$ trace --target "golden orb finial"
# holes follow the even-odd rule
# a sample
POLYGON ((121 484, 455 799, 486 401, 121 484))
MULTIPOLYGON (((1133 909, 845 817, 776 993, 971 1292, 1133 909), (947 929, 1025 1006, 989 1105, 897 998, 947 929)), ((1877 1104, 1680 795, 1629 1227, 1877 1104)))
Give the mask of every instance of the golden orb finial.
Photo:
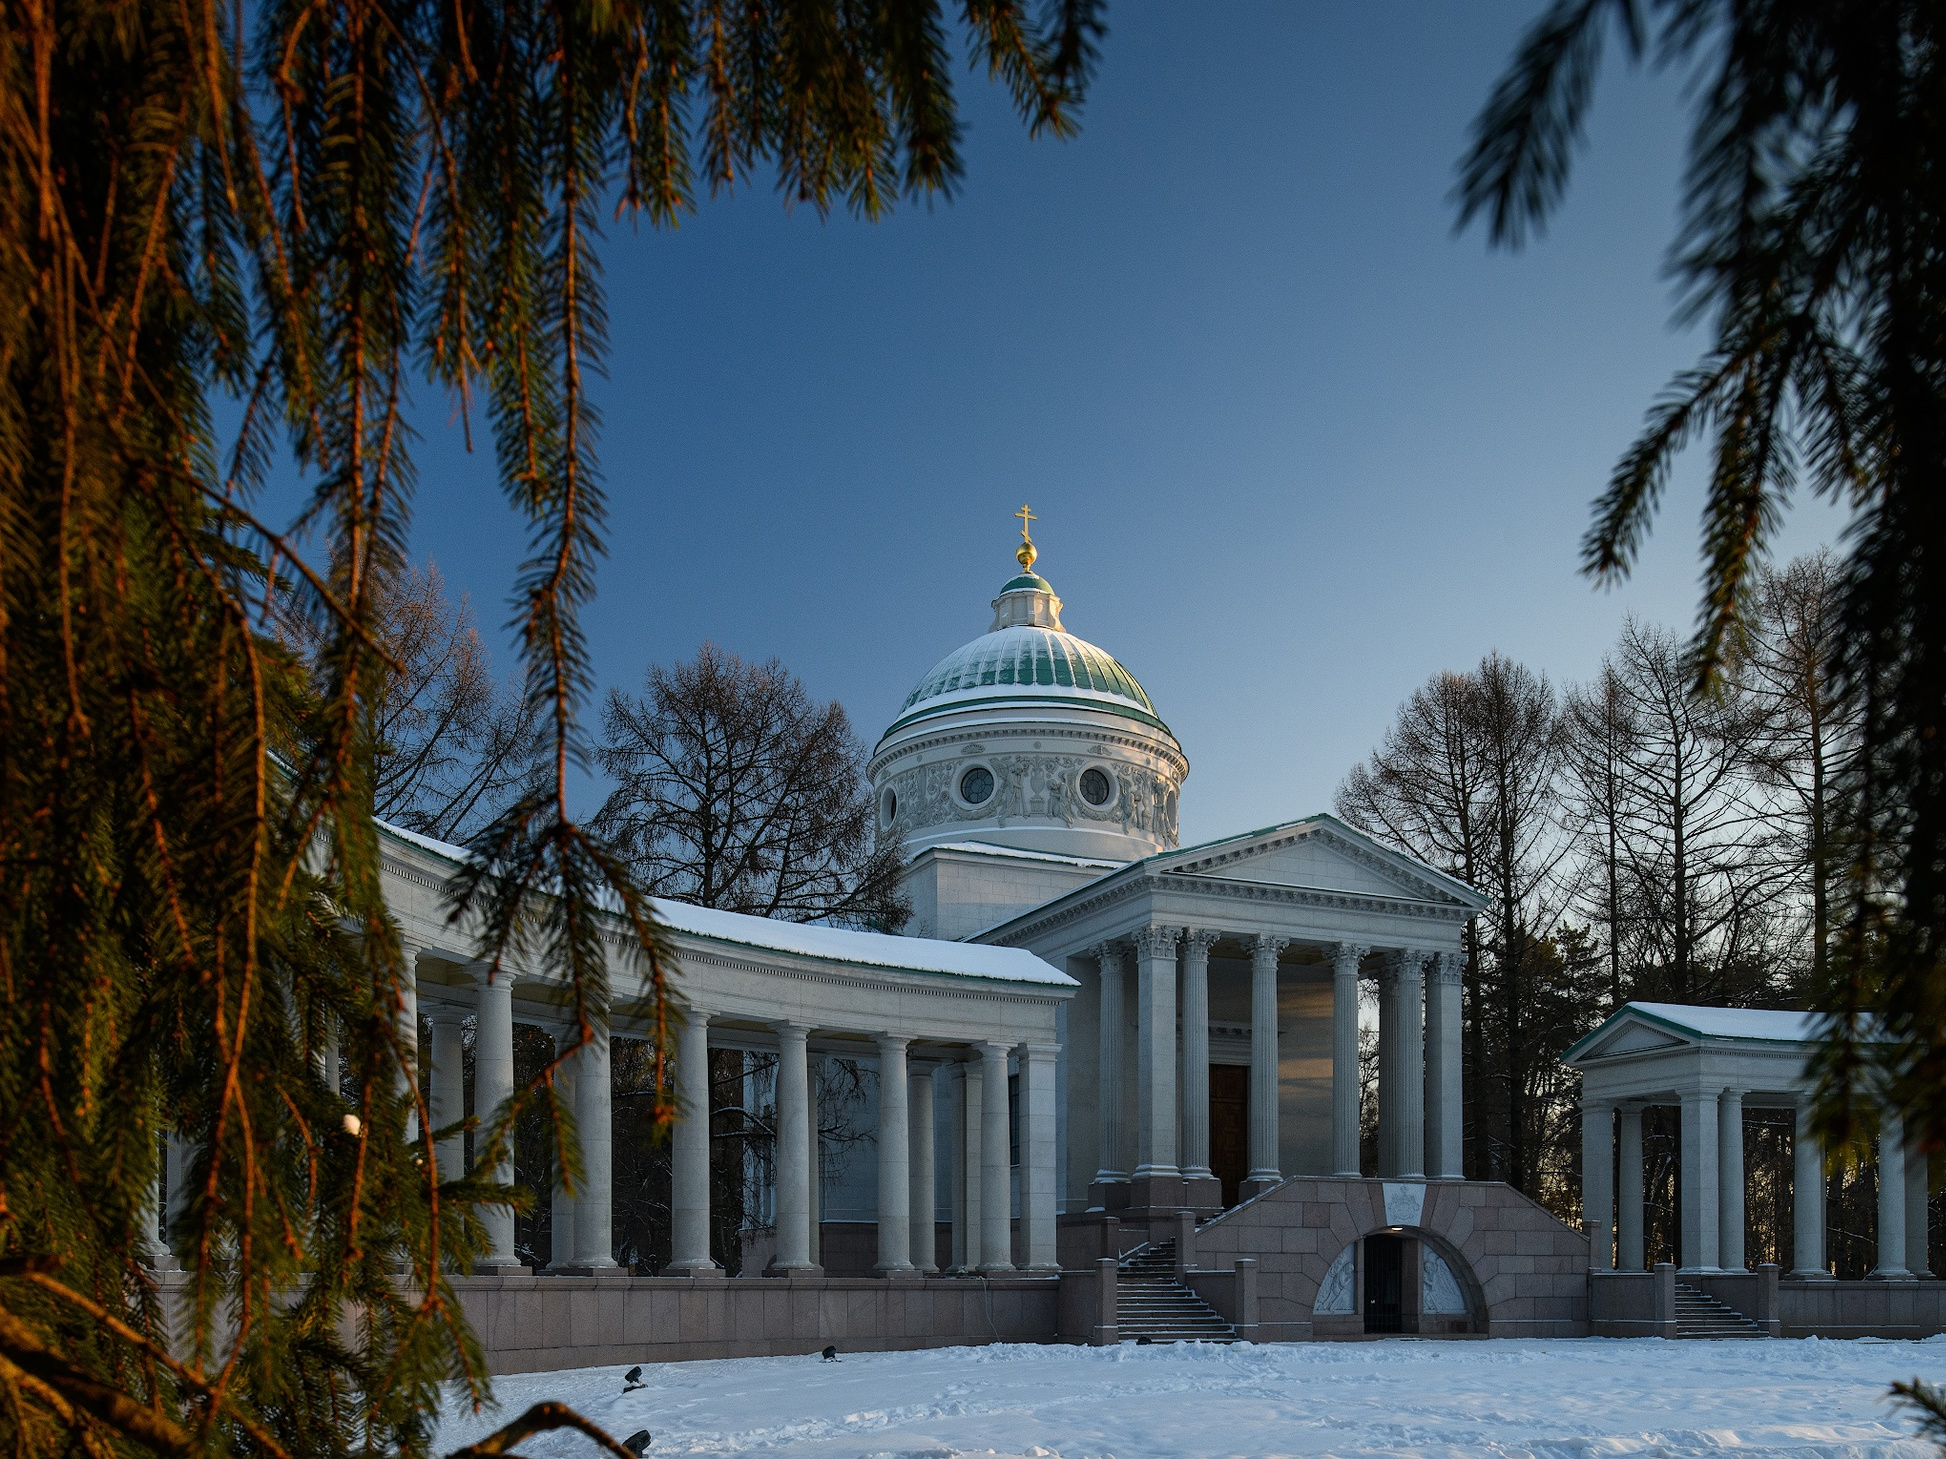
POLYGON ((1024 503, 1022 508, 1012 515, 1022 518, 1022 543, 1015 555, 1023 572, 1031 571, 1032 567, 1038 556, 1037 550, 1032 542, 1029 529, 1032 521, 1038 519, 1024 503))

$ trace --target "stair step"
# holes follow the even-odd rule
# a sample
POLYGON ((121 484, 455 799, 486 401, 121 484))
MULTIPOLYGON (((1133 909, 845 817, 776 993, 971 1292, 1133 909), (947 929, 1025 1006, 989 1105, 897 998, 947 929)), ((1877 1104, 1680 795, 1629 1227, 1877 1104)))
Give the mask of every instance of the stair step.
POLYGON ((1118 1267, 1117 1322, 1121 1336, 1162 1341, 1196 1341, 1226 1343, 1237 1341, 1234 1328, 1175 1276, 1175 1242, 1172 1238, 1142 1246, 1122 1257, 1118 1267))

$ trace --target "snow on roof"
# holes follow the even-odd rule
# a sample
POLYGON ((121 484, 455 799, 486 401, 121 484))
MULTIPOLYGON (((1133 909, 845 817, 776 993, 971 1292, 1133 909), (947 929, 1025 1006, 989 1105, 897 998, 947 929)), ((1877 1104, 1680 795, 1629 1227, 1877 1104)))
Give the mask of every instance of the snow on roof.
MULTIPOLYGON (((680 934, 760 949, 868 966, 1063 987, 1078 986, 1076 980, 1026 950, 994 947, 796 923, 697 906, 669 899, 651 898, 652 915, 667 928, 680 934)), ((378 820, 381 832, 460 865, 473 856, 464 848, 378 820)))
POLYGON ((1119 860, 1089 858, 1025 850, 976 841, 944 843, 928 848, 933 851, 947 851, 1053 863, 1108 870, 1122 867, 1129 863, 1119 860))
POLYGON ((1820 1041, 1824 1035, 1822 1015, 1788 1010, 1745 1009, 1646 1002, 1629 1002, 1616 1015, 1632 1010, 1704 1037, 1799 1043, 1820 1041))

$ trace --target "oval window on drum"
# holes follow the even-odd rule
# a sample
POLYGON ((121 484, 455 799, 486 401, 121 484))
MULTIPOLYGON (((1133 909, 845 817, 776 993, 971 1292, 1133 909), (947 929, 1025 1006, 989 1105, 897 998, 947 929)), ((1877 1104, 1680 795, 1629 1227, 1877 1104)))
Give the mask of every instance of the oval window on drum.
POLYGON ((1101 769, 1089 768, 1082 773, 1079 782, 1079 789, 1084 800, 1095 806, 1105 805, 1111 797, 1112 787, 1108 777, 1101 769))
POLYGON ((970 804, 979 805, 990 799, 994 790, 994 779, 991 771, 984 767, 976 766, 966 771, 960 782, 960 792, 963 799, 970 804))

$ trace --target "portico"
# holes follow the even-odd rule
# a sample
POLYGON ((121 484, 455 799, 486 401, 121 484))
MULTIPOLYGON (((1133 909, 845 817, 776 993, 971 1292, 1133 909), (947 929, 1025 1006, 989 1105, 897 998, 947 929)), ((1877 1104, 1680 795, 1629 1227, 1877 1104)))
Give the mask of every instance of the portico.
MULTIPOLYGON (((1812 1087, 1805 1068, 1819 1037, 1814 1014, 1630 1002, 1567 1051, 1563 1060, 1582 1072, 1584 1216, 1591 1234, 1591 1260, 1596 1269, 1644 1270, 1642 1115, 1648 1107, 1680 1108, 1679 1270, 1693 1275, 1746 1269, 1743 1116, 1752 1107, 1795 1111, 1793 1215, 1794 1248, 1789 1279, 1832 1281, 1826 1250, 1824 1150, 1811 1123, 1812 1087)), ((1879 1118, 1877 1259, 1871 1279, 1903 1282, 1928 1275, 1925 1179, 1907 1180, 1908 1150, 1898 1114, 1888 1110, 1879 1118)))
POLYGON ((1459 994, 1464 928, 1484 903, 1475 890, 1379 845, 1329 816, 1317 816, 1243 836, 1148 857, 987 931, 977 941, 1029 950, 1074 975, 1080 990, 1063 1012, 1061 1040, 1066 1074, 1062 1208, 1154 1220, 1185 1208, 1206 1213, 1269 1189, 1291 1175, 1359 1175, 1358 1020, 1362 990, 1369 982, 1380 995, 1379 1175, 1395 1179, 1462 1179, 1459 994), (1212 1072, 1241 1066, 1248 1069, 1246 1167, 1229 1173, 1212 1167, 1212 1072))

